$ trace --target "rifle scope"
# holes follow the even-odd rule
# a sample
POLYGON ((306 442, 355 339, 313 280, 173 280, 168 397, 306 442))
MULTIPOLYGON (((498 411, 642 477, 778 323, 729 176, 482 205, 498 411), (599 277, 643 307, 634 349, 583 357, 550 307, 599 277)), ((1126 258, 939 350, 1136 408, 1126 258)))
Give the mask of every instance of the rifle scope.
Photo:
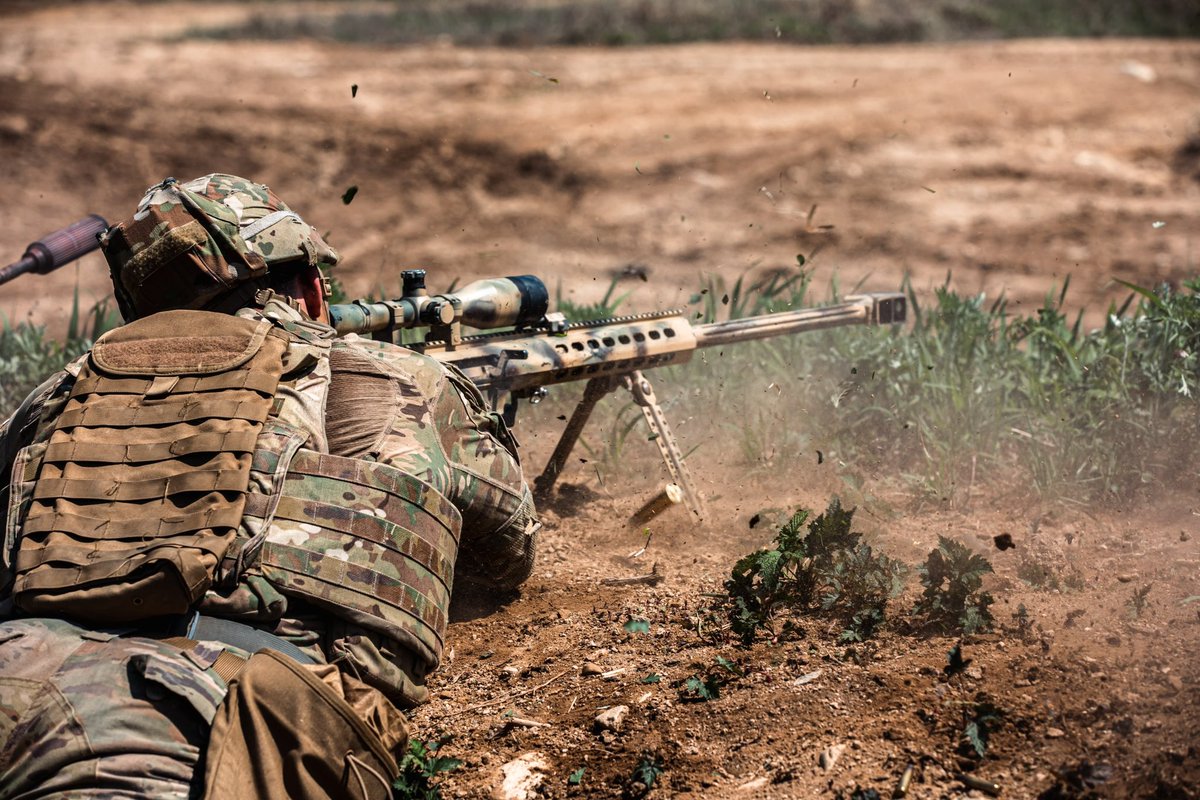
POLYGON ((455 292, 430 296, 425 289, 425 270, 404 270, 403 275, 403 295, 398 299, 373 302, 359 301, 343 304, 334 304, 329 307, 330 323, 341 336, 352 332, 361 334, 403 328, 460 324, 483 330, 510 327, 520 328, 534 325, 543 319, 548 309, 549 297, 544 283, 534 275, 513 276, 475 281, 455 292))

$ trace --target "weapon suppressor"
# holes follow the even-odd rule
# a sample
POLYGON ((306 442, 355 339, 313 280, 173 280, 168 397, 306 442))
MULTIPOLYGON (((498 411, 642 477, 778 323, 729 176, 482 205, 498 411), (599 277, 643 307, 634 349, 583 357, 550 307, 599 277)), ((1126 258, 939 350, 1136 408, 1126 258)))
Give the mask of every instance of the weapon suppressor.
POLYGON ((100 216, 93 214, 62 229, 51 232, 29 245, 19 260, 0 269, 0 285, 26 272, 46 274, 98 248, 98 236, 108 228, 107 222, 100 216))

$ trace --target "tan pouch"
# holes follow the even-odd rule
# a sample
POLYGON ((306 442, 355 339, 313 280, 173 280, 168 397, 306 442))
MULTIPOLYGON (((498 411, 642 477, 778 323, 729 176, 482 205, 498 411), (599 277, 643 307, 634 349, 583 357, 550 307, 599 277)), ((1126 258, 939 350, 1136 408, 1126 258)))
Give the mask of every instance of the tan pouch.
MULTIPOLYGON (((270 649, 254 654, 230 684, 227 699, 216 713, 206 757, 204 800, 329 800, 390 800, 391 785, 398 775, 397 763, 380 738, 342 697, 300 664, 270 649)), ((407 742, 404 735, 397 743, 397 751, 402 751, 407 742)))

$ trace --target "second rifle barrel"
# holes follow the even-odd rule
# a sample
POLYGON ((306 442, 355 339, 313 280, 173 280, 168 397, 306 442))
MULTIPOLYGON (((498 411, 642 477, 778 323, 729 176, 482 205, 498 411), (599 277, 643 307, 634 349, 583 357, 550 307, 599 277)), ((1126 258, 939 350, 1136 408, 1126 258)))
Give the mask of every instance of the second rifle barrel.
POLYGON ((856 302, 821 308, 801 309, 789 312, 778 312, 765 315, 697 325, 693 326, 698 347, 710 347, 807 331, 857 323, 868 323, 871 319, 871 307, 868 303, 856 302))

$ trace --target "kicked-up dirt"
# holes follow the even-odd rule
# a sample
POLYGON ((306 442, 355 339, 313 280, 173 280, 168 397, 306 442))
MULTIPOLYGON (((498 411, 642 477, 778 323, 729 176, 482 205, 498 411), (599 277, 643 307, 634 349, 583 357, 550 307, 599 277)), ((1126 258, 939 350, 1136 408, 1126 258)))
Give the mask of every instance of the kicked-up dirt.
MULTIPOLYGON (((490 275, 533 273, 577 302, 597 301, 612 280, 629 272, 634 310, 679 304, 709 276, 734 280, 748 270, 806 265, 820 283, 894 290, 906 274, 919 294, 940 286, 1007 297, 1024 312, 1071 277, 1068 303, 1096 321, 1128 292, 1113 279, 1146 285, 1195 277, 1200 230, 1200 43, 1048 40, 930 46, 828 47, 716 44, 624 49, 467 49, 444 45, 380 48, 316 42, 239 42, 190 39, 189 29, 233 24, 257 7, 239 3, 86 3, 0 8, 0 261, 13 260, 34 237, 95 211, 114 221, 130 213, 145 187, 165 177, 232 171, 267 183, 322 230, 346 257, 341 279, 351 295, 398 292, 401 267, 427 266, 432 288, 490 275)), ((983 796, 961 773, 997 784, 1002 797, 1195 797, 1200 790, 1197 644, 1200 640, 1200 499, 1195 486, 1150 487, 1136 508, 1051 506, 984 486, 961 508, 917 504, 885 473, 856 517, 873 546, 915 565, 944 533, 990 557, 997 629, 961 642, 970 664, 951 675, 944 668, 958 638, 917 635, 899 624, 868 644, 842 645, 831 621, 803 618, 793 636, 738 649, 705 615, 736 557, 770 542, 775 530, 749 521, 766 509, 821 508, 841 485, 829 465, 755 473, 706 447, 690 461, 710 504, 703 525, 675 510, 650 526, 651 542, 623 522, 664 479, 651 453, 633 453, 605 475, 576 465, 546 515, 536 575, 517 598, 459 598, 445 665, 432 681, 433 701, 412 715, 421 739, 452 735, 443 752, 466 762, 443 785, 446 796, 511 795, 521 757, 548 797, 638 795, 637 765, 657 765, 651 796, 735 797, 890 796, 911 763, 910 797, 983 796), (983 759, 963 755, 962 731, 984 702, 1000 710, 983 759), (689 702, 684 683, 715 668, 729 676, 717 699, 689 702), (657 568, 658 585, 609 583, 657 568), (621 724, 598 728, 597 715, 626 706, 621 724), (1017 547, 996 551, 993 536, 1011 534, 1017 547), (630 618, 648 621, 648 632, 626 631, 630 618)), ((95 254, 51 277, 28 276, 0 288, 0 314, 61 328, 76 285, 86 301, 108 295, 104 261, 95 254)), ((567 403, 519 420, 530 471, 546 462, 567 403)), ((281 13, 325 13, 336 6, 272 4, 281 13)), ((900 619, 917 594, 913 579, 893 610, 900 619)))

